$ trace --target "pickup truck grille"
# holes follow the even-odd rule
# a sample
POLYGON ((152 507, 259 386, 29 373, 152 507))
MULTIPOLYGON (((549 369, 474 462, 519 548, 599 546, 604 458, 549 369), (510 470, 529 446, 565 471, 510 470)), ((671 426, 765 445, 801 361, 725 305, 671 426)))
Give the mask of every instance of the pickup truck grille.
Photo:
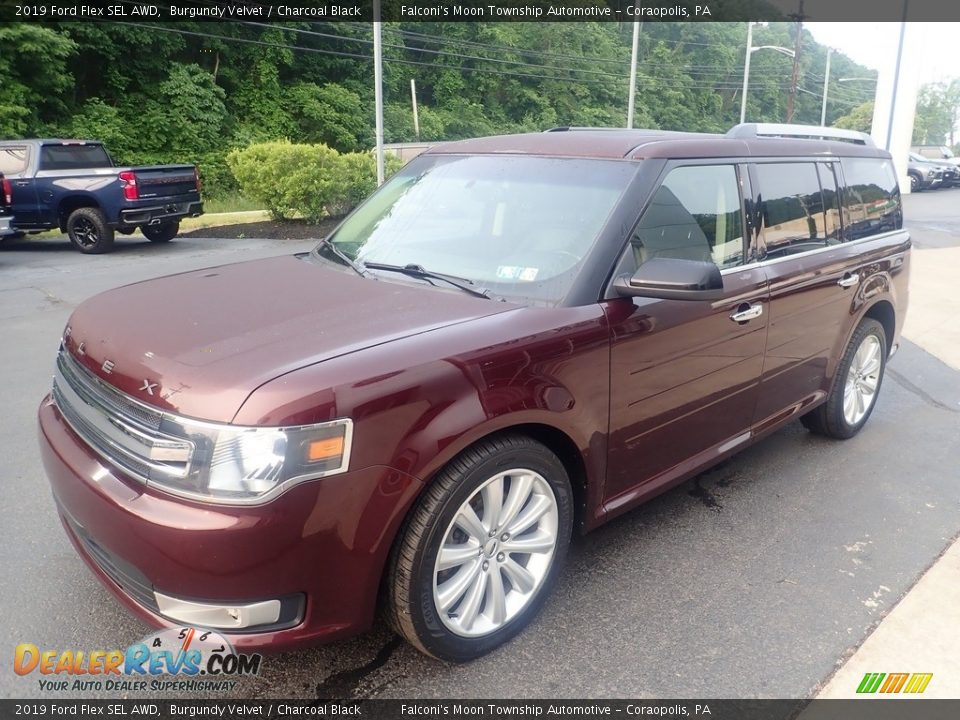
POLYGON ((53 388, 53 399, 67 422, 81 439, 102 458, 135 479, 145 483, 153 480, 187 477, 195 445, 186 438, 164 432, 166 423, 163 413, 143 404, 102 382, 79 364, 62 348, 57 357, 53 388))

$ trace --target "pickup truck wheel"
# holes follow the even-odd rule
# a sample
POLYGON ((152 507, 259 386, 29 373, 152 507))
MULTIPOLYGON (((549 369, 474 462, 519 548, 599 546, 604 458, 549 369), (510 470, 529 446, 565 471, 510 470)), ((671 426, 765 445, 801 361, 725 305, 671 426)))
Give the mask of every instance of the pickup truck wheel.
POLYGON ((179 232, 179 221, 174 221, 152 225, 145 225, 140 228, 144 236, 152 242, 159 243, 170 242, 179 232))
POLYGON ((864 318, 857 327, 839 365, 833 387, 827 401, 801 418, 803 425, 815 433, 838 439, 847 439, 858 433, 870 417, 881 387, 887 356, 886 336, 882 325, 874 319, 864 318))
POLYGON ((73 245, 82 252, 88 254, 99 254, 109 252, 113 249, 114 231, 108 225, 101 211, 97 208, 83 207, 75 210, 69 215, 66 225, 68 236, 73 245))
POLYGON ((393 550, 386 586, 388 604, 386 617, 396 631, 423 652, 447 661, 462 662, 477 658, 518 634, 534 617, 547 598, 565 558, 573 524, 572 492, 565 467, 550 450, 526 436, 505 436, 483 442, 461 454, 446 466, 427 489, 407 521, 393 550))

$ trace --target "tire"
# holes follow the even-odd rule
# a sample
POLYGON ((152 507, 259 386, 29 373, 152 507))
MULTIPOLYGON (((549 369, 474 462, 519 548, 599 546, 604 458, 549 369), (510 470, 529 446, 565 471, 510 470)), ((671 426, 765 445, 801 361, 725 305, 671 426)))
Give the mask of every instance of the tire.
POLYGON ((830 393, 826 402, 800 418, 806 428, 815 433, 838 439, 851 438, 861 430, 871 415, 881 388, 887 357, 887 341, 883 326, 874 319, 864 318, 857 327, 843 355, 830 393))
POLYGON ((72 244, 81 252, 87 254, 100 254, 109 252, 113 249, 114 237, 114 230, 109 227, 103 214, 98 208, 84 207, 75 210, 69 215, 66 225, 67 233, 72 244))
POLYGON ((422 652, 446 661, 463 662, 477 658, 517 635, 535 616, 547 598, 565 559, 573 524, 573 498, 569 479, 563 464, 548 448, 525 436, 506 435, 486 440, 452 460, 425 490, 402 530, 392 552, 386 583, 386 619, 399 634, 422 652), (445 546, 451 565, 439 568, 440 547, 445 546), (496 488, 501 488, 501 513, 494 512, 496 488), (497 517, 494 537, 489 531, 490 519, 497 517), (455 522, 467 508, 474 514, 455 522), (524 553, 510 547, 523 547, 537 551, 524 553), (531 517, 536 517, 531 526, 522 527, 531 517), (516 527, 514 538, 505 531, 516 527))
POLYGON ((911 174, 909 175, 910 185, 910 192, 919 192, 921 188, 920 187, 920 179, 915 175, 911 174))
POLYGON ((147 239, 155 243, 163 243, 168 242, 178 235, 179 231, 179 221, 173 221, 152 225, 147 225, 141 226, 140 230, 147 239))

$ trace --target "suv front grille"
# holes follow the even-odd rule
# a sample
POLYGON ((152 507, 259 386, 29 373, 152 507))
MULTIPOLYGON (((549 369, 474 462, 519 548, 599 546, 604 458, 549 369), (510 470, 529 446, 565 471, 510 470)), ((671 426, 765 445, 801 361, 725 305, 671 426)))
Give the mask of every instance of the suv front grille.
POLYGON ((80 365, 65 349, 61 349, 57 357, 52 396, 64 418, 72 428, 100 457, 123 470, 132 477, 143 482, 159 479, 184 478, 189 474, 194 445, 188 439, 163 432, 164 418, 162 413, 127 396, 101 381, 80 365))

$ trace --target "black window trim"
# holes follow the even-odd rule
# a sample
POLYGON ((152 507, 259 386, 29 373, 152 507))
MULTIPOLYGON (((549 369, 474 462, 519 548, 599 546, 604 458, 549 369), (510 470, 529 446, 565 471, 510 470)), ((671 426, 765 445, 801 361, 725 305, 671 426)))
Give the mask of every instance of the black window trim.
POLYGON ((622 272, 628 256, 631 261, 628 265, 633 268, 633 273, 638 269, 632 261, 632 253, 631 244, 633 236, 650 204, 670 172, 680 167, 696 167, 721 165, 734 167, 740 199, 741 221, 741 233, 744 243, 744 262, 736 266, 721 269, 721 273, 737 271, 754 264, 755 252, 754 238, 751 229, 751 224, 747 222, 747 206, 746 193, 750 190, 752 180, 747 176, 746 167, 749 160, 739 157, 722 157, 720 158, 688 158, 668 160, 657 177, 640 209, 625 235, 621 249, 617 255, 602 298, 611 298, 619 296, 613 288, 613 283, 622 272))

